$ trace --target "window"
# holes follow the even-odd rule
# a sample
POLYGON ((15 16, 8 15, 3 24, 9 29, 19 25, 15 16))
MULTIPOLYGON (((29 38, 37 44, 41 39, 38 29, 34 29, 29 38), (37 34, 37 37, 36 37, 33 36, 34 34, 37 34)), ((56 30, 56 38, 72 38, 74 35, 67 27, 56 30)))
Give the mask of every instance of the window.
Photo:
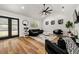
POLYGON ((0 39, 9 38, 19 36, 19 19, 15 18, 8 17, 2 16, 0 16, 0 39))
POLYGON ((8 35, 8 19, 4 18, 0 18, 0 37, 7 37, 8 35))

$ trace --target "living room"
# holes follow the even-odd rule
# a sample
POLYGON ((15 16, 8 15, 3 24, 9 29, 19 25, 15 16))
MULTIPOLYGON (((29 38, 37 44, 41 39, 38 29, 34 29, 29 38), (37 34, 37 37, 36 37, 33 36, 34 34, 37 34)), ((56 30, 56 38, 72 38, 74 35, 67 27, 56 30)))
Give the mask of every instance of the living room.
POLYGON ((58 54, 62 53, 60 54, 66 53, 66 52, 60 52, 61 49, 59 47, 58 52, 53 50, 57 48, 48 47, 47 42, 46 44, 46 40, 48 40, 50 45, 52 46, 51 42, 58 44, 56 40, 54 42, 53 39, 57 39, 57 35, 59 37, 64 37, 66 39, 66 38, 70 40, 70 39, 74 37, 76 39, 74 39, 69 42, 68 41, 68 40, 64 40, 64 41, 69 44, 65 44, 66 46, 67 52, 67 53, 71 54, 77 54, 79 50, 78 45, 79 47, 79 34, 78 36, 79 32, 78 28, 79 20, 78 18, 79 14, 79 5, 77 4, 0 4, 0 22, 1 20, 0 25, 0 53, 5 54, 5 53, 9 54, 10 53, 14 54, 16 53, 25 54, 23 53, 28 54, 58 54), (63 35, 60 34, 60 32, 64 32, 63 33, 63 35), (68 45, 73 45, 72 47, 68 45), (74 46, 75 44, 75 48, 73 48, 74 46), (68 50, 71 49, 72 51, 68 50), (50 50, 51 49, 52 49, 52 51, 50 50), (58 32, 56 31, 60 31, 58 32), (70 47, 67 47, 68 46, 70 47))

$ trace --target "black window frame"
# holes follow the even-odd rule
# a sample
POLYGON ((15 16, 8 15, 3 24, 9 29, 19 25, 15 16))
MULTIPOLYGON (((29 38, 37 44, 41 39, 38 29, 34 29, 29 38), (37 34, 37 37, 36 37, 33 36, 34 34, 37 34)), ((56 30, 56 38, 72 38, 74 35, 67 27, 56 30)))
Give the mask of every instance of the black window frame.
POLYGON ((0 18, 4 18, 8 19, 8 36, 6 37, 7 36, 3 37, 0 37, 0 39, 7 39, 15 37, 19 37, 19 18, 16 18, 4 16, 0 16, 0 18), (18 28, 18 35, 12 35, 12 20, 17 20, 18 22, 18 26, 17 24, 18 28))

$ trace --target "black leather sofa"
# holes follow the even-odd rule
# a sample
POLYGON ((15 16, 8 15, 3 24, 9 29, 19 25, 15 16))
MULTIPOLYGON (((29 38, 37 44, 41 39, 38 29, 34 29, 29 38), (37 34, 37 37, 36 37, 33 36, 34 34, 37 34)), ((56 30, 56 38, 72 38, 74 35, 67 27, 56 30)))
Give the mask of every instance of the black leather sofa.
POLYGON ((63 34, 63 31, 60 29, 56 29, 52 32, 57 35, 63 34))
POLYGON ((49 54, 69 54, 67 53, 69 52, 65 51, 59 47, 54 43, 50 42, 52 41, 46 40, 45 41, 45 49, 48 53, 49 54))
POLYGON ((38 36, 38 35, 43 33, 43 30, 37 29, 30 29, 29 32, 29 36, 38 36))

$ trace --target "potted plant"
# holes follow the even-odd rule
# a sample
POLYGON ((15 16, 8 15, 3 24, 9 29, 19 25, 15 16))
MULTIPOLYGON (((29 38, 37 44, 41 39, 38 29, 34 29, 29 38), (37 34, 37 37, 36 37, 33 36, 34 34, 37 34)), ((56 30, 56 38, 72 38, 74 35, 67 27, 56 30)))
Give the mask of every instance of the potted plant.
POLYGON ((70 29, 73 28, 73 23, 71 21, 67 21, 66 25, 65 23, 67 29, 68 28, 69 29, 68 33, 71 33, 70 29))

